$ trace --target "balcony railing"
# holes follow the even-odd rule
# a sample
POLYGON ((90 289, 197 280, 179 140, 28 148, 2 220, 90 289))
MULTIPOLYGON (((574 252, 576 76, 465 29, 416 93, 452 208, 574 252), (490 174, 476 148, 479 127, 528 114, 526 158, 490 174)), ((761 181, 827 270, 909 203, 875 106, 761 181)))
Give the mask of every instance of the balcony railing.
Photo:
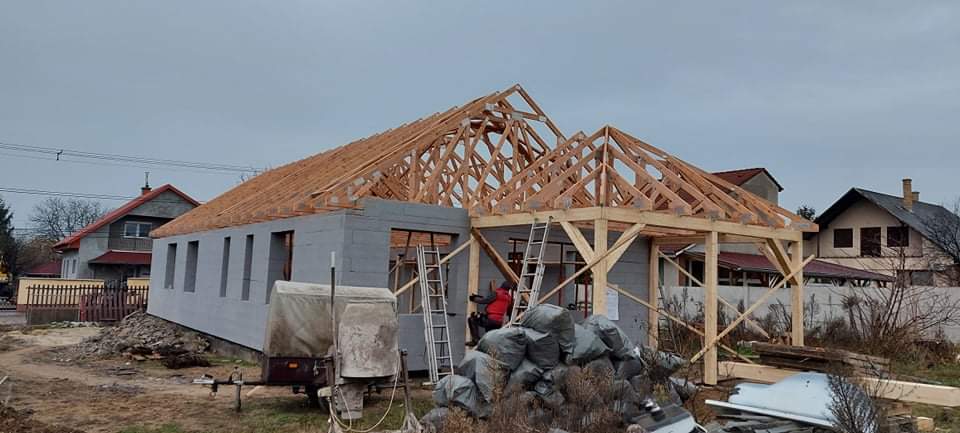
POLYGON ((108 248, 112 250, 137 251, 152 251, 152 239, 146 238, 136 238, 112 237, 108 241, 108 248))

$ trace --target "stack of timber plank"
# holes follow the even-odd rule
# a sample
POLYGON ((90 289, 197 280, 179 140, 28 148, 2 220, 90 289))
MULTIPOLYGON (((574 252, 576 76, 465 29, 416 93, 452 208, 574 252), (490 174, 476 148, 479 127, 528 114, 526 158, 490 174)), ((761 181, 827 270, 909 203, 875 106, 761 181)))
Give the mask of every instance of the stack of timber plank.
POLYGON ((789 346, 758 342, 751 342, 750 346, 755 354, 759 356, 759 360, 761 364, 786 368, 827 373, 836 373, 843 372, 859 376, 889 376, 890 360, 885 358, 861 354, 844 350, 807 346, 789 346))

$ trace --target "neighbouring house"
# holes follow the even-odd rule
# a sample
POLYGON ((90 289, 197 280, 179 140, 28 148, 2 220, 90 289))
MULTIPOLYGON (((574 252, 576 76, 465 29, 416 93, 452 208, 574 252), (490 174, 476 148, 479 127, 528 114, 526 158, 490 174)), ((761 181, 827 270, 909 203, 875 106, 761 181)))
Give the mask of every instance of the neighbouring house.
POLYGON ((766 168, 747 168, 727 171, 715 172, 713 174, 730 183, 738 186, 774 204, 779 204, 779 194, 784 189, 780 184, 770 173, 766 168))
POLYGON ((35 278, 60 278, 63 267, 62 260, 57 259, 28 269, 23 273, 22 277, 35 278))
MULTIPOLYGON (((779 252, 783 261, 802 256, 802 231, 816 230, 815 225, 745 190, 646 143, 613 126, 603 126, 591 134, 565 135, 518 85, 453 108, 262 173, 154 231, 149 314, 261 351, 272 289, 277 280, 330 283, 331 252, 335 257, 337 285, 386 287, 398 294, 401 347, 407 350, 412 371, 426 366, 421 291, 413 278, 415 250, 419 244, 437 248, 449 261, 444 264, 453 359, 463 356, 466 319, 478 307, 467 299, 518 273, 516 263, 527 245, 532 223, 553 222, 548 237, 535 239, 536 245, 545 245, 542 300, 573 309, 578 318, 590 313, 605 314, 636 342, 656 342, 657 316, 643 302, 656 302, 656 261, 649 256, 656 239, 680 237, 701 239, 714 247, 728 239, 727 234, 780 242, 791 252, 779 252)), ((794 332, 801 332, 802 308, 795 316, 794 332)), ((793 282, 788 290, 801 291, 793 282)))
POLYGON ((819 259, 851 267, 894 276, 903 275, 905 284, 923 286, 942 286, 955 285, 956 266, 946 257, 931 230, 945 220, 955 227, 960 225, 957 215, 940 205, 920 201, 919 191, 913 191, 911 179, 902 179, 902 195, 896 196, 853 187, 815 219, 822 231, 806 235, 806 250, 817 254, 819 259))
MULTIPOLYGON (((757 246, 749 243, 729 243, 720 246, 718 269, 720 284, 732 286, 767 287, 780 276, 779 272, 766 256, 759 253, 757 246)), ((704 259, 703 245, 694 244, 661 245, 660 251, 676 264, 676 266, 665 259, 660 260, 660 275, 664 287, 689 286, 696 285, 687 274, 691 275, 699 281, 703 281, 704 259)), ((893 279, 887 275, 814 259, 804 269, 807 282, 844 286, 884 285, 893 279)), ((785 190, 766 168, 748 168, 711 173, 774 204, 779 203, 779 194, 785 190)))
POLYGON ((198 206, 198 202, 172 185, 167 184, 157 188, 143 187, 139 196, 55 244, 53 249, 61 255, 61 277, 67 279, 125 280, 129 278, 146 277, 150 276, 152 247, 151 231, 198 206))
MULTIPOLYGON (((782 275, 766 256, 758 254, 749 254, 730 251, 720 251, 718 259, 718 283, 727 286, 758 287, 769 287, 779 279, 782 275)), ((835 286, 881 286, 893 281, 893 277, 883 274, 837 264, 821 260, 813 260, 804 267, 805 283, 824 284, 835 286)), ((704 254, 702 250, 693 245, 663 245, 659 250, 683 269, 683 271, 662 259, 660 273, 664 287, 697 285, 690 276, 702 282, 704 278, 704 254)))

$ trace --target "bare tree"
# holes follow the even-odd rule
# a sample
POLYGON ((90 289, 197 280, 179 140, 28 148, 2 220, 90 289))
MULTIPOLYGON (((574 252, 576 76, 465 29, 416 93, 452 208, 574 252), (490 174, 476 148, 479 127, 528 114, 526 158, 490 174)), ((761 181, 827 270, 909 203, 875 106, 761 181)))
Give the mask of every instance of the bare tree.
POLYGON ((950 279, 951 285, 960 285, 960 198, 954 202, 951 209, 928 216, 922 219, 926 229, 924 234, 935 246, 927 249, 926 253, 932 257, 933 261, 946 265, 940 273, 950 279))
POLYGON ((851 287, 842 302, 847 314, 851 330, 857 333, 864 350, 886 356, 895 355, 919 340, 927 337, 942 327, 960 323, 960 300, 943 291, 932 290, 928 287, 914 286, 911 281, 911 272, 908 264, 909 254, 904 247, 885 247, 881 255, 870 259, 893 272, 894 280, 883 288, 863 287, 851 287))
POLYGON ((875 432, 885 417, 883 409, 871 395, 846 374, 829 374, 828 383, 831 396, 831 400, 828 407, 834 419, 834 429, 841 433, 856 433, 875 432))
POLYGON ((65 238, 100 218, 105 212, 104 206, 99 202, 89 200, 73 199, 66 199, 58 197, 53 197, 47 199, 34 207, 29 219, 36 229, 36 236, 43 239, 55 241, 65 238))

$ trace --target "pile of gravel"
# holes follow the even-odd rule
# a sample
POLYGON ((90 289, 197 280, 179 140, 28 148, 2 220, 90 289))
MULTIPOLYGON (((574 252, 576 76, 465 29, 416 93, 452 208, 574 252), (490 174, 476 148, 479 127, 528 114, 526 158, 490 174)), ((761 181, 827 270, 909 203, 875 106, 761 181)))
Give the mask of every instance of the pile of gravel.
POLYGON ((203 353, 210 347, 210 342, 200 334, 143 312, 135 312, 121 320, 116 326, 103 328, 99 334, 83 340, 78 346, 78 358, 124 356, 135 358, 144 358, 159 359, 187 354, 203 353))

